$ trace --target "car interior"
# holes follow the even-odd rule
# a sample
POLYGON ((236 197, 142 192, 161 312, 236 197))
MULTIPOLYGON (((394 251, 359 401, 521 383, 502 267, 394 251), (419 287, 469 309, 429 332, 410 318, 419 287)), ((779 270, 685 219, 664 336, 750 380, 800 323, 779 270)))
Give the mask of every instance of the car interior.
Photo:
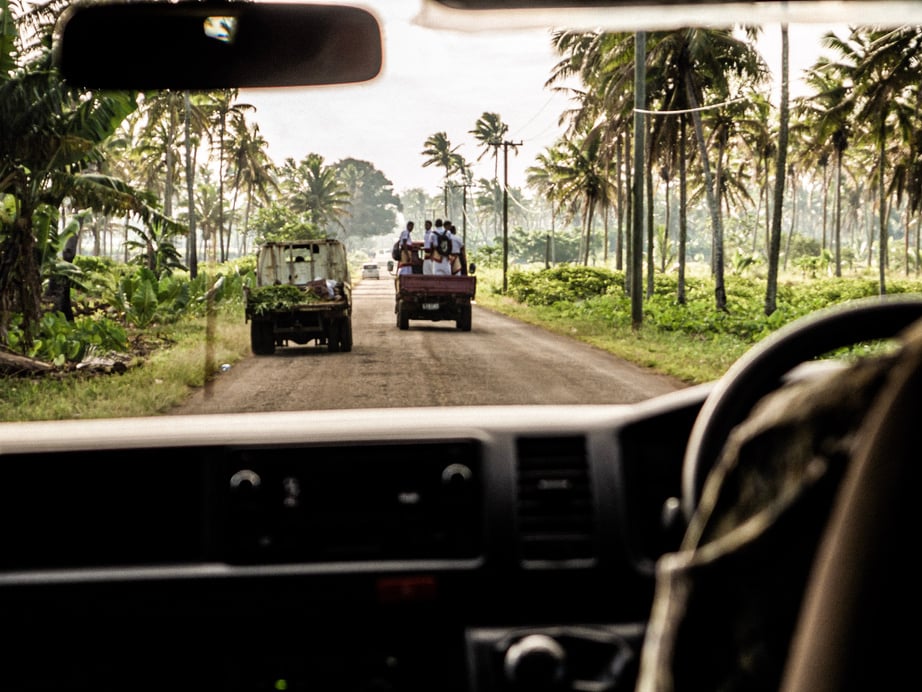
MULTIPOLYGON (((912 685, 919 599, 912 559, 922 400, 922 297, 883 296, 819 311, 764 338, 718 380, 627 406, 454 407, 454 433, 394 427, 395 409, 376 409, 0 423, 0 611, 5 637, 1 690, 235 690, 668 692, 674 690, 867 690, 912 685), (853 363, 829 357, 849 345, 884 340, 894 347, 853 363)), ((74 3, 61 17, 55 37, 55 61, 68 80, 95 89, 207 89, 228 86, 314 86, 374 79, 388 48, 375 15, 355 5, 209 2, 74 3), (203 19, 219 17, 240 39, 229 43, 202 38, 203 19), (164 34, 175 38, 168 54, 160 49, 164 34)), ((621 30, 745 18, 819 22, 866 14, 922 20, 919 2, 686 2, 670 0, 423 0, 418 21, 443 30, 488 31, 499 23, 554 26, 561 22, 621 30)))

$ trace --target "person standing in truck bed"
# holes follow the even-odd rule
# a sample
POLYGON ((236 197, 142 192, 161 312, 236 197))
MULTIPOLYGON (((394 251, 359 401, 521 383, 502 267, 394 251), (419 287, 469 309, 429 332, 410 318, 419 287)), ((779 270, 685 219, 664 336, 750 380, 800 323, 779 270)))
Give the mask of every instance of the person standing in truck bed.
POLYGON ((412 232, 415 225, 413 221, 407 221, 406 228, 402 230, 399 237, 400 259, 398 263, 397 275, 413 273, 413 255, 412 251, 413 247, 412 232))
POLYGON ((424 222, 423 255, 423 274, 427 275, 432 274, 432 254, 431 243, 433 232, 433 224, 431 220, 427 219, 424 222))
POLYGON ((433 271, 433 275, 452 275, 451 266, 450 251, 443 253, 439 252, 439 243, 441 239, 447 238, 450 246, 451 242, 451 234, 449 230, 451 223, 450 221, 443 222, 440 218, 435 220, 435 228, 431 239, 433 271))
POLYGON ((457 227, 452 223, 450 230, 451 234, 452 250, 450 257, 451 271, 452 275, 460 275, 467 276, 466 252, 464 244, 457 232, 457 227))

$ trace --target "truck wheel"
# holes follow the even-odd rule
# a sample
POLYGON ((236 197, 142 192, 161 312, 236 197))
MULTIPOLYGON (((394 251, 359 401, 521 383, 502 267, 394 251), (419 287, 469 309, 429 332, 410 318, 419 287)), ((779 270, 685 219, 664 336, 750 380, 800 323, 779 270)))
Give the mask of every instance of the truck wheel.
POLYGON ((334 320, 329 325, 327 341, 328 352, 333 353, 340 351, 342 328, 340 320, 334 320))
POLYGON ((472 324, 472 309, 469 304, 462 306, 460 314, 456 322, 457 329, 464 331, 470 331, 472 324))
POLYGON ((340 340, 341 352, 351 352, 353 344, 353 335, 351 317, 343 319, 340 340))
POLYGON ((399 329, 404 330, 409 330, 409 317, 407 312, 402 302, 399 302, 397 310, 397 325, 399 329))
POLYGON ((251 320, 251 349, 254 355, 270 355, 274 353, 275 347, 273 329, 273 322, 264 320, 251 320))

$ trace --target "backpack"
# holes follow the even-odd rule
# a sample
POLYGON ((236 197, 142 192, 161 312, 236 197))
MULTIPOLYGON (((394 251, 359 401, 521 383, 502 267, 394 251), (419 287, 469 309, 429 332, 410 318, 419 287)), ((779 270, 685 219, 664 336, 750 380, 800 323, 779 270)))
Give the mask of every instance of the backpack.
POLYGON ((436 234, 435 248, 440 256, 447 257, 451 254, 452 242, 447 232, 440 234, 436 234))
POLYGON ((398 239, 394 244, 392 249, 392 253, 391 253, 393 260, 399 261, 401 256, 400 239, 398 239))

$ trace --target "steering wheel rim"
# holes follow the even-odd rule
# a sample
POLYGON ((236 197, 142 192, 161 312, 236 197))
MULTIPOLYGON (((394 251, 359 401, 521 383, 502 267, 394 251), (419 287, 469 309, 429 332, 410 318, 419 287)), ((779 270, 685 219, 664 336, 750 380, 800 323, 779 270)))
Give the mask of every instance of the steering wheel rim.
POLYGON ((686 522, 690 520, 698 504, 707 475, 713 467, 731 430, 745 419, 758 400, 779 386, 784 375, 800 364, 836 349, 866 341, 893 337, 918 319, 922 319, 922 298, 880 296, 849 301, 795 320, 761 341, 735 362, 717 382, 705 400, 692 428, 683 461, 682 478, 682 509, 686 522))

